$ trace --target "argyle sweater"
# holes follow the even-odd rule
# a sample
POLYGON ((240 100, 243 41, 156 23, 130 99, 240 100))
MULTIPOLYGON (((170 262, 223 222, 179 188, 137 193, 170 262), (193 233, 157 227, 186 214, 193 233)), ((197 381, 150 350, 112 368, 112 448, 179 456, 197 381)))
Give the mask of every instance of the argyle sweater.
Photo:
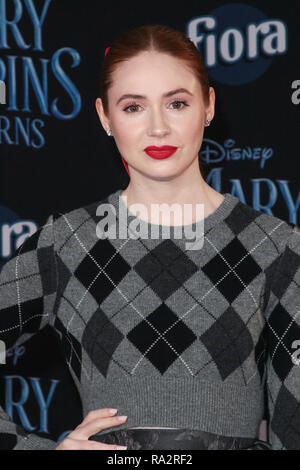
MULTIPOLYGON (((264 389, 266 391, 272 449, 300 449, 300 370, 297 362, 300 336, 300 231, 297 226, 256 210, 229 193, 225 193, 223 203, 204 219, 183 227, 202 231, 202 242, 197 249, 187 248, 187 235, 183 230, 181 237, 176 235, 177 228, 171 226, 168 234, 162 232, 162 225, 149 224, 129 211, 119 189, 100 201, 60 214, 51 214, 44 225, 21 245, 0 271, 0 337, 9 349, 25 341, 46 325, 52 326, 57 335, 63 354, 81 398, 84 417, 91 410, 109 407, 118 408, 118 414, 129 416, 125 423, 103 430, 99 434, 139 426, 170 427, 200 430, 227 436, 257 438, 264 411, 264 389), (119 234, 120 221, 127 217, 125 237, 119 234), (151 230, 159 228, 159 236, 153 237, 151 230)), ((55 449, 58 444, 52 440, 29 434, 0 411, 0 441, 3 448, 26 449, 55 449)))

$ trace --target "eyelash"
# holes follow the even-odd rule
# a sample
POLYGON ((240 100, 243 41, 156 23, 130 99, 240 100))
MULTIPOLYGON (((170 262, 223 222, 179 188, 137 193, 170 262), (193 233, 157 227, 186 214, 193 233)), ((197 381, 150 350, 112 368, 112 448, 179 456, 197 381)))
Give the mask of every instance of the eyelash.
MULTIPOLYGON (((186 101, 176 100, 171 103, 171 104, 176 103, 182 103, 184 106, 180 108, 176 109, 180 111, 181 110, 186 106, 189 106, 186 101)), ((129 113, 129 114, 133 112, 128 112, 127 109, 135 106, 141 106, 136 103, 132 103, 127 106, 127 107, 123 109, 123 111, 129 113)))

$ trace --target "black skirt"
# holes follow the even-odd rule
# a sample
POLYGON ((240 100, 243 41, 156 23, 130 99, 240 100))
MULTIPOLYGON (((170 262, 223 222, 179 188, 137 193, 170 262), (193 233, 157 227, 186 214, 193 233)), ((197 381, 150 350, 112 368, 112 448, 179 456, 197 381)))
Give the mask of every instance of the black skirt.
POLYGON ((271 450, 271 445, 267 442, 257 439, 223 436, 199 430, 177 429, 129 429, 115 431, 100 435, 94 435, 89 439, 108 444, 114 444, 127 446, 127 450, 225 450, 271 450))

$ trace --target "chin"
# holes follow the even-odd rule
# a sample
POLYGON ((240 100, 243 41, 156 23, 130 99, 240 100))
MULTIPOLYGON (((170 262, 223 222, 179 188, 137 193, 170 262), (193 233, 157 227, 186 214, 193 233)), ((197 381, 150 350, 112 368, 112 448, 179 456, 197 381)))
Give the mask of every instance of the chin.
POLYGON ((178 172, 174 173, 166 173, 162 175, 161 173, 159 174, 152 175, 148 175, 149 179, 160 181, 171 181, 178 177, 179 176, 178 172))
POLYGON ((178 169, 178 165, 172 169, 173 168, 156 168, 155 171, 149 172, 149 165, 144 168, 140 168, 136 167, 135 170, 137 171, 145 177, 149 179, 154 180, 166 181, 177 178, 181 173, 182 173, 183 169, 178 169))

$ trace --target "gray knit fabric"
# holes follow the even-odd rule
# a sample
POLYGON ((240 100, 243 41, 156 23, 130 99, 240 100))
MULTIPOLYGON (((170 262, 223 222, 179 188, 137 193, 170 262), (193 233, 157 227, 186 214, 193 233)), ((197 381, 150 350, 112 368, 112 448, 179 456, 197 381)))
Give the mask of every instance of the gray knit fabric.
MULTIPOLYGON (((294 359, 296 341, 300 339, 300 231, 297 226, 255 210, 229 193, 225 193, 221 205, 205 219, 184 228, 204 229, 201 249, 187 249, 185 234, 178 238, 175 227, 171 227, 167 238, 161 228, 137 218, 127 210, 119 189, 102 200, 63 214, 52 214, 38 231, 26 240, 0 271, 0 337, 9 348, 20 344, 48 324, 53 327, 82 400, 84 417, 90 410, 108 407, 118 408, 118 414, 128 416, 126 423, 103 430, 100 434, 138 426, 163 426, 201 430, 226 436, 250 438, 257 437, 264 410, 264 388, 267 392, 270 434, 273 449, 300 449, 300 368, 294 359), (128 218, 128 235, 124 238, 100 237, 96 227, 108 214, 98 215, 97 208, 105 203, 114 208, 116 229, 122 215, 128 218), (158 227, 160 236, 154 238, 137 235, 158 227)), ((19 449, 55 449, 58 443, 25 432, 0 412, 0 447, 19 449)))

